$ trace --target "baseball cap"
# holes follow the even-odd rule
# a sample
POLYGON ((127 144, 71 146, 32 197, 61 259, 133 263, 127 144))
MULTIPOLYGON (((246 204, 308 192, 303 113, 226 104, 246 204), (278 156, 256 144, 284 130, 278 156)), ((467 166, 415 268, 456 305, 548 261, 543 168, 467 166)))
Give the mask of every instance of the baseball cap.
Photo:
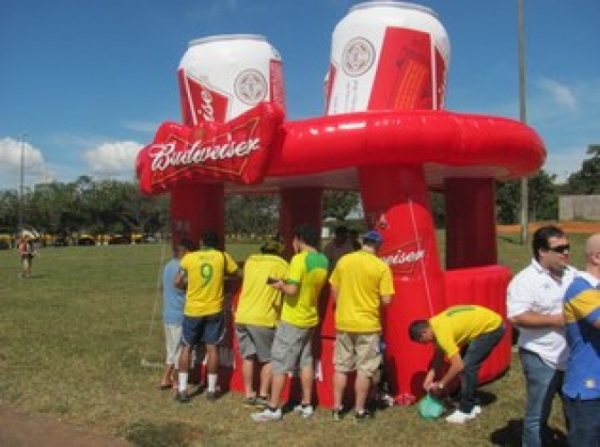
POLYGON ((382 244, 383 242, 383 238, 379 232, 372 230, 371 230, 364 234, 363 238, 364 240, 368 240, 376 243, 377 244, 382 244))

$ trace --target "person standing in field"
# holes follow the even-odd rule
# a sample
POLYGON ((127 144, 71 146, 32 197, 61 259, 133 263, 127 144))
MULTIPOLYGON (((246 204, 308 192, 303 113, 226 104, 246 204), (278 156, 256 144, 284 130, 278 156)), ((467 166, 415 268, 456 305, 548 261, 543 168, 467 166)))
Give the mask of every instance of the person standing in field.
POLYGON ((368 231, 363 238, 362 249, 346 255, 340 258, 330 277, 331 290, 335 305, 335 318, 336 338, 334 348, 334 407, 332 411, 334 421, 339 421, 343 413, 342 400, 349 372, 356 371, 355 392, 355 419, 359 422, 364 421, 369 415, 365 408, 366 401, 375 375, 378 371, 382 361, 382 355, 380 351, 381 334, 380 307, 390 303, 394 292, 392 273, 389 266, 375 255, 383 242, 381 235, 375 231, 368 231))
POLYGON ((184 239, 174 245, 173 250, 172 257, 164 266, 162 272, 161 285, 161 289, 163 300, 163 323, 165 338, 165 349, 166 353, 165 364, 159 386, 160 389, 178 389, 178 366, 181 348, 182 327, 183 317, 183 310, 185 302, 185 290, 175 286, 174 279, 180 268, 180 261, 184 255, 193 250, 193 245, 191 241, 184 239))
POLYGON ((32 238, 26 234, 22 235, 20 241, 18 245, 18 250, 20 258, 21 264, 21 270, 20 277, 23 278, 30 277, 32 269, 33 259, 36 253, 34 242, 32 238))
POLYGON ((579 272, 566 291, 564 299, 564 311, 566 323, 566 338, 570 351, 567 362, 563 389, 564 401, 568 423, 568 444, 574 447, 600 447, 600 232, 588 237, 584 247, 586 261, 585 272, 579 272))
POLYGON ((281 396, 285 384, 287 372, 295 372, 299 367, 302 392, 302 402, 293 410, 307 419, 313 415, 312 397, 314 378, 314 368, 312 350, 312 341, 315 328, 319 322, 318 309, 318 301, 321 291, 327 280, 328 272, 328 260, 318 249, 320 236, 319 231, 315 226, 305 224, 297 227, 294 232, 293 246, 296 253, 291 259, 289 272, 285 279, 274 282, 271 286, 284 294, 280 321, 277 326, 271 353, 272 376, 271 394, 267 407, 261 412, 251 414, 253 420, 259 422, 276 421, 282 419, 281 396))
POLYGON ((225 322, 223 310, 224 296, 224 280, 226 275, 235 273, 238 269, 238 265, 228 253, 218 250, 219 240, 217 233, 211 229, 202 233, 200 250, 188 253, 181 259, 179 272, 175 276, 174 282, 175 286, 182 289, 186 288, 186 296, 182 329, 182 348, 179 361, 179 380, 176 398, 179 402, 186 403, 190 400, 187 390, 191 347, 202 343, 206 345, 207 359, 207 400, 212 401, 216 400, 218 396, 217 384, 219 363, 218 344, 224 334, 225 322))
POLYGON ((565 292, 575 275, 576 270, 568 265, 570 249, 569 241, 562 229, 553 225, 537 228, 532 237, 532 246, 533 258, 528 266, 517 274, 510 282, 507 291, 507 316, 519 332, 518 344, 519 354, 526 383, 526 396, 522 443, 523 447, 536 447, 546 445, 549 434, 548 420, 555 395, 560 393, 568 351, 564 332, 563 299, 565 292))
POLYGON ((282 292, 272 287, 269 283, 285 278, 288 273, 289 265, 281 256, 285 247, 281 242, 275 239, 270 239, 264 243, 260 250, 262 253, 249 256, 244 265, 243 281, 235 316, 235 328, 240 354, 243 359, 242 370, 245 395, 244 405, 250 407, 263 407, 267 405, 270 391, 272 373, 271 368, 271 352, 275 331, 276 324, 280 316, 282 292), (254 384, 254 369, 259 364, 259 388, 257 393, 254 384))

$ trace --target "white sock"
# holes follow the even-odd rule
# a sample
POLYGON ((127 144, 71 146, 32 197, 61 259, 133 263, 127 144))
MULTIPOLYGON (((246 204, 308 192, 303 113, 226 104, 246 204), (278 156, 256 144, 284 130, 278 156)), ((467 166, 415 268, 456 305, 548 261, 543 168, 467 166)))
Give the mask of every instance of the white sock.
POLYGON ((218 375, 214 373, 210 373, 206 376, 208 376, 208 391, 210 392, 214 392, 216 388, 217 381, 218 375))
POLYGON ((179 372, 178 377, 179 377, 178 390, 179 392, 183 392, 187 391, 188 377, 188 372, 179 372))

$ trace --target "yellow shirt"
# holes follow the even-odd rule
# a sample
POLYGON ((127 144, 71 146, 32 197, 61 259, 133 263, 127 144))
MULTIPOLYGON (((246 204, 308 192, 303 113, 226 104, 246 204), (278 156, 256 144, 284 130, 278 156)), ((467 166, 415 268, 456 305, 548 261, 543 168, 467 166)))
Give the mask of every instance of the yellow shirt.
POLYGON ((450 307, 443 312, 433 317, 429 321, 430 325, 435 335, 435 340, 438 347, 443 350, 447 357, 450 358, 457 354, 461 347, 469 343, 482 334, 490 332, 500 327, 503 321, 501 316, 495 312, 483 306, 471 305, 459 305, 450 307))
POLYGON ((181 259, 180 268, 187 274, 187 283, 186 300, 184 308, 184 316, 198 317, 215 314, 222 311, 224 296, 223 288, 225 273, 233 273, 239 268, 229 254, 209 248, 188 253, 181 259))
POLYGON ((281 320, 301 328, 309 328, 318 325, 318 300, 321 290, 327 279, 328 273, 328 260, 323 253, 307 251, 306 250, 294 255, 290 263, 290 270, 285 282, 297 285, 299 289, 296 295, 284 295, 284 299, 282 309, 281 320))
POLYGON ((268 327, 274 327, 280 316, 282 293, 266 283, 268 278, 284 279, 288 273, 289 264, 279 256, 270 254, 256 254, 251 256, 245 261, 243 281, 235 317, 235 323, 268 327))
POLYGON ((347 332, 370 333, 381 332, 380 316, 381 296, 393 295, 394 288, 391 270, 389 266, 374 254, 364 250, 360 250, 346 255, 341 258, 334 269, 330 281, 331 285, 338 290, 335 313, 335 326, 337 330, 347 332))

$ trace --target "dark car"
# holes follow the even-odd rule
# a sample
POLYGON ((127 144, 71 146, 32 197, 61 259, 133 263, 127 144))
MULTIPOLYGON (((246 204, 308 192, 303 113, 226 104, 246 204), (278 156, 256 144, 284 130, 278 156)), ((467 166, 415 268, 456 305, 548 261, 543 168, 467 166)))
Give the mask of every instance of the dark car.
POLYGON ((82 235, 77 238, 77 245, 84 246, 91 246, 96 245, 96 241, 95 240, 92 236, 88 235, 82 235))

